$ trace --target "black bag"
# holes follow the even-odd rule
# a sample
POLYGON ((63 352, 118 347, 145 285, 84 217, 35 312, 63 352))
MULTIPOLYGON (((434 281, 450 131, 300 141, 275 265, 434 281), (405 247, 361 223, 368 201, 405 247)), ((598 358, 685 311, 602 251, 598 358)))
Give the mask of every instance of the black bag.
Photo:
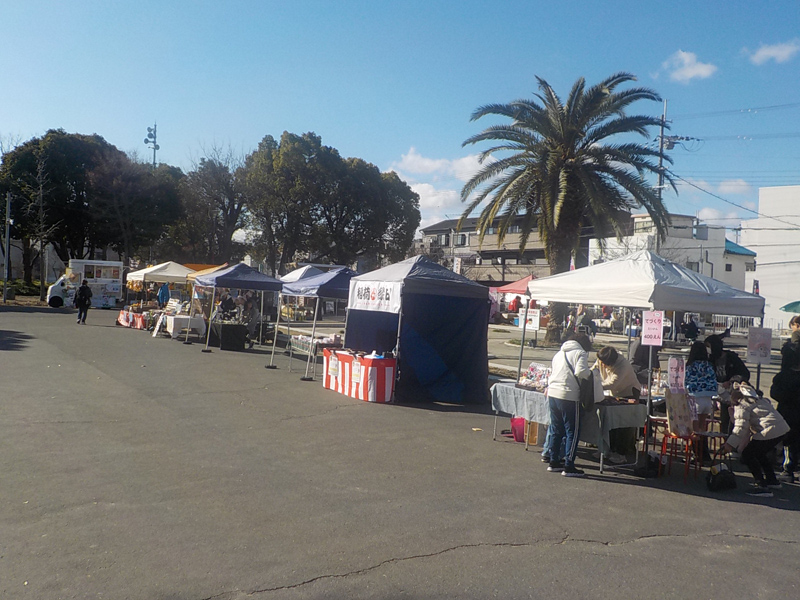
MULTIPOLYGON (((728 465, 724 464, 721 460, 717 465, 713 465, 706 477, 706 481, 708 490, 714 492, 736 489, 737 485, 735 475, 730 467, 730 459, 728 459, 728 465)), ((714 458, 719 457, 719 451, 714 458)))

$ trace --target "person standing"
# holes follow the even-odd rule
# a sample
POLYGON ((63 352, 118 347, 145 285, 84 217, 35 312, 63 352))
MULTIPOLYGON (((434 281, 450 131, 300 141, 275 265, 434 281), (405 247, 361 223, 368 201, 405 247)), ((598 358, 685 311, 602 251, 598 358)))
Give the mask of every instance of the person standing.
POLYGON ((171 296, 169 285, 166 281, 160 288, 158 294, 158 302, 161 309, 164 309, 169 301, 171 296))
MULTIPOLYGON (((604 390, 609 390, 613 397, 639 400, 642 386, 630 362, 610 346, 605 346, 597 352, 597 360, 591 369, 598 371, 604 390)), ((620 464, 626 462, 626 456, 635 454, 636 448, 636 428, 627 427, 613 429, 609 432, 610 438, 610 451, 608 455, 609 462, 620 464)))
POLYGON ((588 336, 584 334, 570 335, 553 358, 551 374, 548 381, 549 408, 552 433, 548 471, 553 472, 560 472, 567 477, 582 477, 585 472, 575 467, 575 458, 579 439, 581 410, 579 389, 580 381, 593 376, 588 364, 588 355, 592 347, 588 336), (566 439, 565 456, 561 456, 562 439, 566 439))
POLYGON ((76 292, 74 300, 74 306, 78 309, 77 324, 85 324, 88 310, 91 305, 92 291, 88 284, 88 281, 84 279, 81 285, 76 292))
POLYGON ((780 371, 774 378, 770 391, 770 395, 777 403, 777 409, 791 429, 783 441, 785 454, 782 473, 779 478, 789 483, 795 483, 795 477, 794 473, 798 466, 798 460, 800 460, 800 351, 790 348, 784 353, 782 366, 780 371))

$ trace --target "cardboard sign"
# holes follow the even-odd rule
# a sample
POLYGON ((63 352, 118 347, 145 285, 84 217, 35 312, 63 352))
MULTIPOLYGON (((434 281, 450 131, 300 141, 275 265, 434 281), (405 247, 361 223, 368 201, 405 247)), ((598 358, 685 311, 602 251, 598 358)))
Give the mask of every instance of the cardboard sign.
POLYGON ((662 346, 663 340, 663 329, 664 311, 643 311, 642 345, 655 346, 662 346))
POLYGON ((749 327, 748 339, 747 362, 758 364, 770 364, 771 360, 772 332, 772 328, 749 327))

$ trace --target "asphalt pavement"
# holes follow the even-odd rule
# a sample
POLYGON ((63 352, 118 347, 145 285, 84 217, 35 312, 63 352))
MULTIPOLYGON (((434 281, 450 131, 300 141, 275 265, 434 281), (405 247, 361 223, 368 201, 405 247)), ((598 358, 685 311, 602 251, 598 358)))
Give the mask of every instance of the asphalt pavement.
MULTIPOLYGON (((301 363, 277 354, 275 371, 266 369, 268 350, 201 353, 202 347, 115 326, 113 311, 90 310, 87 326, 76 325, 74 310, 0 308, 0 598, 188 600, 363 598, 729 598, 797 598, 796 556, 800 535, 800 487, 787 484, 769 500, 744 495, 750 477, 739 471, 739 490, 712 495, 699 478, 684 484, 680 467, 661 479, 639 479, 626 472, 600 471, 590 449, 580 450, 578 464, 588 471, 585 479, 569 479, 546 471, 538 453, 506 438, 492 439, 494 418, 489 409, 431 405, 398 406, 364 403, 322 388, 321 381, 301 382, 301 363)), ((518 357, 518 351, 494 337, 489 349, 501 363, 518 357)))

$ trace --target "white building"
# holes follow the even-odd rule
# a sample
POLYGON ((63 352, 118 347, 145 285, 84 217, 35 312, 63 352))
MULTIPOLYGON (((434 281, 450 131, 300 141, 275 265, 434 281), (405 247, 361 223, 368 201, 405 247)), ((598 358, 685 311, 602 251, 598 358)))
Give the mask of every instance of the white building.
POLYGON ((756 253, 727 239, 724 227, 702 224, 693 216, 672 214, 666 238, 663 242, 657 242, 654 224, 649 214, 632 215, 633 225, 633 235, 621 238, 605 238, 605 251, 601 252, 598 240, 594 239, 590 240, 589 257, 590 264, 619 257, 640 250, 650 250, 671 261, 718 280, 738 289, 749 290, 746 274, 755 270, 756 253))
POLYGON ((758 293, 765 298, 765 326, 775 330, 784 329, 793 314, 780 311, 780 307, 792 301, 800 300, 800 185, 759 188, 759 209, 760 217, 742 222, 741 242, 757 249, 758 253, 758 271, 747 273, 747 289, 752 290, 757 287, 758 293))

